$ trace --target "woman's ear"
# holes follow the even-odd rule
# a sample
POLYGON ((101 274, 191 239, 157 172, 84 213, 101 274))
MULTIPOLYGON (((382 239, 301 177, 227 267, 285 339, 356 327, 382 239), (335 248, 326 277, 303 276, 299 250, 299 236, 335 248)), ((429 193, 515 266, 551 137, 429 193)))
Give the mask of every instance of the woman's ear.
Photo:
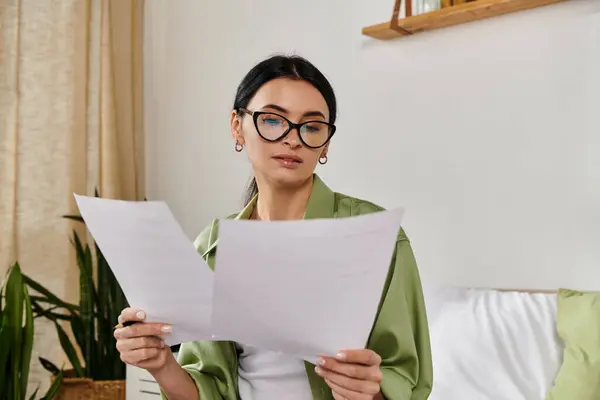
POLYGON ((231 114, 230 125, 230 129, 232 137, 237 144, 244 145, 244 139, 242 133, 242 124, 241 117, 233 110, 231 114))

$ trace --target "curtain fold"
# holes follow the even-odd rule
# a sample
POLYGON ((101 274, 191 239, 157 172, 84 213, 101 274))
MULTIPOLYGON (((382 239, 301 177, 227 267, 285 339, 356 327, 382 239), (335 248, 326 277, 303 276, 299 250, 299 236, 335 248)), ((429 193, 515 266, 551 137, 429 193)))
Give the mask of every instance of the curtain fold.
MULTIPOLYGON (((144 199, 144 163, 142 113, 142 36, 143 0, 0 0, 0 274, 4 275, 9 266, 18 261, 25 272, 68 301, 78 301, 78 272, 70 240, 72 229, 84 229, 60 216, 77 212, 73 193, 92 195, 97 187, 103 197, 137 200, 144 199)), ((38 366, 37 355, 62 363, 66 360, 58 344, 54 327, 38 319, 30 386, 46 388, 51 378, 38 366)))
POLYGON ((20 47, 19 42, 20 18, 21 6, 20 1, 16 0, 0 4, 0 135, 0 217, 0 260, 2 264, 0 271, 4 271, 9 260, 14 260, 18 251, 17 230, 16 222, 17 200, 18 150, 19 76, 20 47))
POLYGON ((143 199, 143 179, 138 178, 143 175, 142 155, 144 151, 142 117, 142 67, 143 3, 138 1, 107 0, 102 3, 101 87, 102 99, 102 114, 100 138, 100 182, 104 196, 131 199, 143 199))

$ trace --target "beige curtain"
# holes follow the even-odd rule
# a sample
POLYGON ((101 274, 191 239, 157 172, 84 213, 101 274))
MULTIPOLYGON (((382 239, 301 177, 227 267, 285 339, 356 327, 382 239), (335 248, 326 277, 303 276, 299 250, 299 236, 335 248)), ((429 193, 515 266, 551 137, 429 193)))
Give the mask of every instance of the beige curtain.
MULTIPOLYGON (((96 186, 103 197, 140 200, 144 197, 144 176, 142 110, 142 28, 143 0, 0 0, 0 272, 3 276, 9 266, 18 260, 25 272, 68 300, 78 301, 78 274, 69 240, 72 229, 76 226, 61 218, 62 214, 77 213, 72 193, 91 194, 96 186)), ((61 362, 65 359, 58 345, 54 327, 37 322, 36 339, 31 385, 46 388, 50 378, 37 364, 37 355, 61 362)))

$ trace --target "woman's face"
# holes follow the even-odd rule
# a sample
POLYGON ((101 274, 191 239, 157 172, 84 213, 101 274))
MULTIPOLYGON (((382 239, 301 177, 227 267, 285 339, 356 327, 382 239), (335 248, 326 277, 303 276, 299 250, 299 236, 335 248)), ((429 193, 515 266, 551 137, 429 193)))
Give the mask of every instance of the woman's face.
MULTIPOLYGON (((238 113, 232 112, 231 129, 234 140, 245 148, 257 179, 269 182, 278 186, 291 187, 303 184, 311 177, 319 159, 327 155, 328 145, 318 148, 308 147, 302 143, 297 129, 293 129, 281 140, 270 142, 259 135, 252 116, 243 112, 238 113)), ((282 78, 269 81, 258 90, 245 109, 251 112, 268 112, 274 114, 265 114, 258 117, 259 132, 268 139, 275 139, 288 127, 287 122, 275 114, 279 115, 294 123, 301 123, 307 121, 329 122, 329 115, 327 103, 319 91, 307 81, 282 78)), ((322 137, 328 137, 327 126, 317 123, 304 126, 302 130, 302 139, 311 146, 318 145, 322 137)))

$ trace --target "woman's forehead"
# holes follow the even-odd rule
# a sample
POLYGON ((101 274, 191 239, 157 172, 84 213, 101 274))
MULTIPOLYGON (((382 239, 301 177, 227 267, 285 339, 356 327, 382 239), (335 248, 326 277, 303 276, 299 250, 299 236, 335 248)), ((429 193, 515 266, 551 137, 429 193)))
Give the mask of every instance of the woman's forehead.
POLYGON ((303 80, 297 80, 282 78, 272 80, 263 85, 257 92, 249 104, 249 108, 255 109, 264 107, 268 105, 276 105, 292 114, 302 114, 312 111, 319 111, 328 117, 328 107, 326 101, 318 90, 311 84, 303 80))

